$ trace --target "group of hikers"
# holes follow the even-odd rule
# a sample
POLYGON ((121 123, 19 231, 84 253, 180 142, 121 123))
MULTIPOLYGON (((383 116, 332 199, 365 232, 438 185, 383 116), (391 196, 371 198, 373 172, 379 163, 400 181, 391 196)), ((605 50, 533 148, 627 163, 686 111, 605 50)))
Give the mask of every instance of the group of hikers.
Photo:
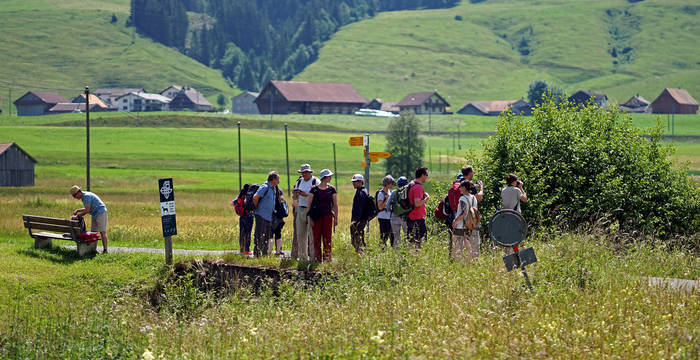
MULTIPOLYGON (((426 221, 426 205, 431 196, 422 188, 429 175, 427 167, 418 167, 411 182, 404 175, 395 180, 390 174, 382 179, 382 187, 372 196, 367 190, 364 177, 360 174, 353 175, 351 181, 355 191, 352 205, 350 231, 352 245, 357 253, 362 253, 366 247, 365 233, 368 223, 376 217, 379 224, 381 245, 385 250, 388 244, 395 248, 403 245, 403 239, 407 239, 409 246, 419 249, 427 234, 426 221)), ((318 178, 309 164, 303 164, 298 171, 300 175, 293 188, 292 197, 294 236, 291 252, 292 258, 303 261, 328 262, 332 260, 332 238, 338 223, 338 207, 337 190, 330 183, 334 172, 328 169, 321 170, 318 178)), ((278 186, 280 178, 276 171, 271 171, 263 184, 245 184, 232 204, 240 218, 239 246, 242 254, 257 257, 271 254, 282 255, 281 234, 289 209, 282 190, 278 186), (251 253, 251 234, 254 226, 254 245, 251 253)), ((444 222, 450 235, 449 252, 452 259, 468 260, 479 256, 480 242, 479 232, 481 216, 477 204, 483 200, 484 187, 482 182, 473 183, 474 169, 465 165, 434 212, 436 218, 444 222)), ((527 198, 522 184, 513 173, 506 178, 506 187, 501 190, 502 208, 520 212, 520 202, 526 202, 527 198)))

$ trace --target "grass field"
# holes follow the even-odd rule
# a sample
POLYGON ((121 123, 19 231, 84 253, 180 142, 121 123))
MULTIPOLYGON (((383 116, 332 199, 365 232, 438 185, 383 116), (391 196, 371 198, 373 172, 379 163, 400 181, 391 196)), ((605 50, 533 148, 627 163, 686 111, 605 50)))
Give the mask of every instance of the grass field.
POLYGON ((28 90, 57 92, 70 99, 81 93, 86 85, 93 89, 111 87, 143 87, 149 92, 158 92, 172 84, 192 86, 202 92, 212 104, 216 104, 217 94, 226 94, 228 104, 231 96, 238 92, 227 83, 218 70, 214 70, 172 49, 136 34, 132 44, 132 29, 125 26, 130 10, 130 0, 92 0, 86 1, 68 0, 4 0, 0 6, 0 22, 3 35, 0 41, 0 61, 3 65, 0 71, 0 96, 3 110, 8 114, 10 104, 28 90), (115 23, 110 23, 113 13, 119 20, 115 23))
POLYGON ((650 0, 632 3, 626 0, 565 1, 557 0, 528 1, 522 0, 494 0, 475 3, 463 0, 457 7, 449 9, 391 12, 378 14, 375 18, 346 26, 325 43, 318 60, 306 68, 295 80, 314 81, 350 81, 366 98, 380 97, 388 101, 397 101, 408 93, 437 89, 452 105, 453 110, 458 110, 466 100, 518 99, 527 96, 528 84, 540 78, 566 89, 570 94, 581 89, 604 92, 614 101, 623 102, 635 94, 640 94, 651 101, 666 87, 682 87, 697 97, 700 93, 700 68, 698 48, 685 45, 697 42, 699 34, 696 16, 700 3, 696 0, 650 0))

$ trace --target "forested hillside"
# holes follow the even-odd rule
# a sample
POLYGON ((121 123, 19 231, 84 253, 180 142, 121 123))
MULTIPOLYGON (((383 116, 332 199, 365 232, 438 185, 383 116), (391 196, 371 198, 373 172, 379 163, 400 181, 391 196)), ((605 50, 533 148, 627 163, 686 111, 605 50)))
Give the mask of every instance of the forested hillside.
POLYGON ((175 48, 204 64, 222 70, 223 74, 241 88, 256 91, 270 79, 290 79, 317 59, 322 43, 330 38, 341 26, 374 16, 377 12, 409 9, 450 7, 458 4, 457 0, 258 0, 132 0, 132 22, 141 32, 162 43, 175 48))

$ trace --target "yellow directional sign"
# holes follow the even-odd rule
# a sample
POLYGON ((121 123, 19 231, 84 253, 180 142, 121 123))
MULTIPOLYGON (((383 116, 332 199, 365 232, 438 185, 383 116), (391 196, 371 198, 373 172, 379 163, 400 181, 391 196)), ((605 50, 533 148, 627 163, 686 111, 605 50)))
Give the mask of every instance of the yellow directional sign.
POLYGON ((373 162, 371 163, 378 162, 378 158, 376 157, 370 157, 370 161, 373 162))
POLYGON ((361 167, 365 168, 366 166, 366 162, 362 162, 361 165, 361 167))
POLYGON ((388 158, 392 155, 388 152, 370 152, 370 157, 383 158, 388 158))
POLYGON ((349 140, 349 145, 352 146, 364 146, 363 137, 361 136, 358 136, 354 137, 350 137, 349 140))

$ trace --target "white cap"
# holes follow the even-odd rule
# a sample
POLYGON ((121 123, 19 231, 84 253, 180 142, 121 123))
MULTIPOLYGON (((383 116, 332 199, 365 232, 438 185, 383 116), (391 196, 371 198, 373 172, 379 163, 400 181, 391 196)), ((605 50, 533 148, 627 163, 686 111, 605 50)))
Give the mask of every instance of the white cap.
POLYGON ((364 182, 364 177, 360 174, 355 174, 354 176, 353 174, 351 181, 353 182, 357 181, 361 181, 364 182))

